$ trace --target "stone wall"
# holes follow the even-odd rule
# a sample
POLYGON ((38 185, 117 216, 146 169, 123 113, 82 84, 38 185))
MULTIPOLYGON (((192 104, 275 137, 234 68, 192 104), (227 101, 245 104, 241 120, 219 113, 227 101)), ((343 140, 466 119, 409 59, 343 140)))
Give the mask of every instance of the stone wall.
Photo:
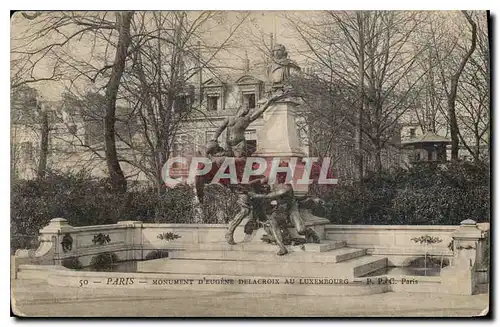
MULTIPOLYGON (((142 260, 152 251, 160 249, 175 250, 196 249, 205 243, 223 242, 226 229, 225 224, 161 224, 143 223, 139 221, 121 221, 116 224, 79 227, 70 226, 64 218, 54 218, 47 226, 40 230, 40 244, 37 250, 16 250, 15 265, 23 264, 60 265, 64 259, 75 257, 85 266, 89 265, 91 258, 101 253, 114 252, 120 260, 142 260), (177 235, 176 239, 167 241, 161 238, 162 233, 171 233, 177 235)), ((460 226, 405 226, 383 225, 325 225, 325 240, 346 241, 348 247, 365 248, 369 254, 387 256, 390 265, 405 266, 415 258, 424 256, 424 246, 414 242, 412 238, 428 235, 443 240, 439 243, 427 246, 428 255, 443 257, 449 259, 453 263, 454 258, 458 258, 461 251, 468 251, 468 258, 476 259, 478 268, 483 260, 486 241, 489 234, 489 224, 476 225, 468 221, 460 226), (459 248, 451 242, 454 238, 463 237, 463 230, 474 231, 475 252, 462 246, 459 248)), ((236 230, 235 239, 238 243, 244 239, 243 224, 236 230)))
POLYGON ((457 226, 407 225, 325 225, 326 238, 330 240, 345 241, 350 246, 360 248, 366 248, 368 254, 381 255, 387 256, 391 266, 405 266, 416 258, 424 255, 424 251, 427 250, 427 254, 433 256, 443 257, 450 260, 453 256, 453 252, 449 247, 452 240, 452 234, 457 230, 457 226), (417 238, 426 235, 441 239, 441 242, 426 246, 420 244, 413 241, 412 238, 417 238))

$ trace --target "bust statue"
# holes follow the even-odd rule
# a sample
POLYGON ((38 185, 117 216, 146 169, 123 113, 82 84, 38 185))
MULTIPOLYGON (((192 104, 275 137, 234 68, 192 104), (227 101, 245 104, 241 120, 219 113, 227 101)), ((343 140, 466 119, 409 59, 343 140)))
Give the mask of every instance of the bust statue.
POLYGON ((284 45, 276 44, 272 50, 272 62, 270 66, 270 79, 273 89, 277 88, 281 88, 289 81, 290 77, 290 73, 291 69, 299 70, 300 72, 300 67, 288 58, 288 54, 284 45))

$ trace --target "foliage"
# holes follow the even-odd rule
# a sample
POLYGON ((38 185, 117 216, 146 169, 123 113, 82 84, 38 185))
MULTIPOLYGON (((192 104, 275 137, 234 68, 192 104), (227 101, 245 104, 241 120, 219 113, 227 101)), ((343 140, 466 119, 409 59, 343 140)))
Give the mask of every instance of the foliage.
POLYGON ((145 256, 145 260, 151 260, 163 258, 167 258, 168 256, 168 251, 166 250, 162 250, 155 250, 149 253, 145 256))
MULTIPOLYGON (((427 268, 433 264, 434 264, 433 260, 430 260, 431 256, 429 254, 428 256, 427 245, 431 244, 435 244, 443 241, 438 237, 433 237, 429 235, 424 235, 419 237, 415 237, 411 239, 413 242, 423 244, 425 249, 424 256, 423 266, 425 270, 425 275, 427 275, 427 268), (428 263, 432 263, 429 266, 428 263)), ((412 264, 416 264, 420 261, 416 260, 412 264)), ((442 260, 441 263, 442 265, 442 260)))
POLYGON ((94 271, 111 271, 114 264, 118 262, 118 258, 116 254, 111 252, 105 252, 92 257, 90 264, 90 268, 91 266, 94 271))
POLYGON ((414 259, 410 262, 409 261, 408 267, 413 268, 423 268, 427 267, 432 268, 442 268, 450 265, 450 260, 447 258, 440 256, 421 256, 414 259))
POLYGON ((489 169, 486 165, 467 162, 452 162, 447 164, 435 165, 427 163, 416 165, 407 170, 400 169, 392 172, 382 172, 365 177, 363 190, 359 184, 345 185, 339 184, 328 198, 326 207, 328 211, 327 216, 334 224, 380 224, 419 225, 423 224, 438 225, 457 225, 465 219, 472 219, 479 222, 489 222, 490 201, 489 182, 489 169))
MULTIPOLYGON (((88 174, 83 172, 78 174, 49 173, 44 180, 13 180, 11 194, 11 249, 28 248, 36 248, 38 231, 45 226, 52 218, 61 217, 66 218, 71 226, 82 226, 106 224, 113 224, 121 220, 140 220, 147 223, 189 223, 200 222, 194 220, 193 209, 193 198, 194 194, 191 188, 181 186, 166 189, 161 192, 153 188, 136 188, 124 194, 116 194, 111 191, 106 179, 102 180, 91 179, 88 174)), ((221 223, 226 222, 235 214, 236 206, 233 201, 234 195, 225 188, 208 186, 207 198, 202 206, 207 218, 206 223, 221 223)))
MULTIPOLYGON (((408 170, 385 171, 365 177, 363 190, 359 184, 339 185, 334 189, 313 188, 312 193, 325 199, 325 205, 314 213, 328 218, 334 224, 389 224, 412 225, 425 224, 458 225, 461 221, 469 218, 481 222, 489 221, 490 199, 488 166, 466 162, 456 162, 437 166, 428 164, 416 165, 408 170)), ((71 226, 81 226, 116 223, 121 220, 139 220, 149 223, 195 223, 193 204, 193 189, 183 186, 165 189, 164 193, 152 188, 138 188, 121 195, 111 192, 106 180, 93 180, 84 173, 70 175, 49 173, 44 180, 13 180, 11 196, 11 249, 36 247, 38 231, 54 217, 65 217, 71 226)), ((215 185, 207 185, 203 204, 204 218, 203 223, 227 223, 237 212, 236 196, 226 188, 215 185)))
POLYGON ((130 200, 128 214, 133 219, 151 223, 190 223, 193 216, 193 190, 184 186, 180 185, 174 188, 167 188, 162 192, 158 194, 158 190, 150 188, 129 192, 130 200))
POLYGON ((63 259, 62 264, 62 266, 67 268, 70 269, 80 270, 83 267, 81 263, 77 257, 69 257, 71 258, 67 258, 63 259))
POLYGON ((227 188, 220 185, 211 184, 205 186, 204 199, 202 206, 205 218, 204 223, 210 223, 214 224, 221 223, 226 223, 234 217, 238 211, 238 207, 236 203, 237 197, 234 193, 227 188))

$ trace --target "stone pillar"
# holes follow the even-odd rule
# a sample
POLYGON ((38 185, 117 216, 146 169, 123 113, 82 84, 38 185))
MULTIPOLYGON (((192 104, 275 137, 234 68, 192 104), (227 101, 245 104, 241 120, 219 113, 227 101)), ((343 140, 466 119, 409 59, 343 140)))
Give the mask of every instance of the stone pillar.
POLYGON ((116 224, 120 226, 125 226, 124 233, 124 237, 126 253, 126 260, 143 260, 142 231, 142 221, 131 221, 118 221, 116 224))
POLYGON ((463 220, 457 230, 452 234, 453 240, 453 257, 452 264, 448 267, 443 268, 441 272, 442 284, 444 288, 443 291, 447 293, 465 295, 473 295, 478 281, 476 270, 478 262, 479 252, 480 248, 479 244, 484 238, 484 234, 477 226, 476 222, 470 219, 463 220))
MULTIPOLYGON (((14 278, 17 278, 17 272, 19 265, 25 264, 48 265, 58 265, 62 263, 60 257, 64 252, 62 242, 65 235, 70 234, 73 230, 73 226, 69 225, 66 219, 62 218, 55 218, 50 221, 48 225, 39 230, 39 239, 40 243, 37 249, 18 249, 15 254, 14 259, 14 278)), ((73 239, 71 251, 65 250, 70 253, 75 252, 75 245, 73 239)))
MULTIPOLYGON (((39 239, 41 243, 39 249, 43 247, 43 243, 52 242, 53 252, 54 250, 53 257, 54 262, 49 263, 52 264, 60 264, 60 257, 64 252, 62 244, 65 234, 70 234, 73 230, 73 226, 69 225, 67 220, 63 218, 55 218, 50 220, 49 224, 43 228, 39 232, 40 234, 39 239)), ((75 240, 73 240, 72 243, 71 250, 66 252, 74 252, 76 247, 75 240)))

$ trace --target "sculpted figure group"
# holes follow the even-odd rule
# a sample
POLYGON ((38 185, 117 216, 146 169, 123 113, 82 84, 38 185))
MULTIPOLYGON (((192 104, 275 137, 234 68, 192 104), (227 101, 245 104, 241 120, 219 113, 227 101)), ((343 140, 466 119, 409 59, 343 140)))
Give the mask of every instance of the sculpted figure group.
MULTIPOLYGON (((306 227, 303 219, 299 211, 299 203, 295 196, 292 186, 285 181, 285 176, 278 174, 277 182, 269 185, 265 176, 253 180, 248 184, 228 185, 238 196, 237 203, 240 210, 230 222, 225 238, 229 244, 236 244, 234 240, 234 231, 244 218, 252 217, 245 226, 245 234, 251 234, 262 225, 267 234, 264 240, 277 245, 279 249, 277 255, 283 255, 288 252, 285 245, 303 242, 318 243, 319 239, 313 230, 306 227), (303 237, 294 239, 288 231, 290 227, 295 228, 296 232, 303 237)), ((288 59, 287 51, 283 45, 277 44, 272 48, 272 62, 269 68, 269 80, 271 88, 267 99, 259 100, 258 107, 250 111, 249 107, 241 107, 235 116, 227 119, 223 122, 206 146, 206 153, 212 162, 212 166, 218 167, 227 156, 235 158, 236 165, 244 166, 245 161, 248 154, 245 133, 250 124, 257 119, 274 103, 291 95, 292 90, 289 85, 291 70, 301 70, 294 62, 288 59), (227 135, 225 147, 221 147, 218 142, 218 138, 225 130, 227 135)), ((208 181, 204 177, 198 177, 195 187, 199 200, 203 202, 204 186, 208 181)))
MULTIPOLYGON (((234 231, 241 223, 244 218, 252 217, 245 226, 245 234, 252 234, 254 230, 262 226, 267 233, 265 241, 276 244, 279 248, 277 255, 283 255, 288 252, 285 245, 301 242, 303 238, 293 239, 288 231, 288 227, 294 227, 298 234, 305 236, 305 242, 320 242, 312 229, 306 227, 298 209, 298 203, 291 185, 285 182, 285 176, 278 174, 277 182, 269 185, 265 176, 253 180, 247 185, 228 185, 238 196, 237 203, 240 210, 230 222, 225 238, 228 243, 234 245, 234 231)), ((243 166, 247 155, 246 140, 244 134, 248 126, 268 109, 271 104, 286 96, 286 93, 281 92, 260 103, 259 107, 250 112, 248 108, 240 109, 236 116, 225 120, 216 133, 213 139, 208 142, 206 152, 216 167, 219 165, 225 157, 233 157, 243 166), (226 148, 219 146, 217 138, 227 129, 226 148)), ((198 178, 196 186, 198 197, 202 202, 203 194, 204 180, 198 178)))

